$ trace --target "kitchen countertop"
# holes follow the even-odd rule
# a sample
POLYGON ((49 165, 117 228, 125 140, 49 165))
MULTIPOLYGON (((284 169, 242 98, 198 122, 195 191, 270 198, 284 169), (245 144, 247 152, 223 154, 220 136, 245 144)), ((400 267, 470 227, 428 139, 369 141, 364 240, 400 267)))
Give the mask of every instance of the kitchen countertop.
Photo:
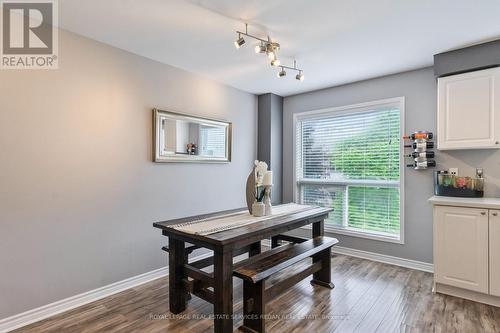
POLYGON ((434 205, 454 206, 463 207, 471 207, 493 209, 500 209, 500 198, 490 198, 486 197, 480 198, 465 198, 457 197, 437 196, 433 196, 427 200, 434 205))

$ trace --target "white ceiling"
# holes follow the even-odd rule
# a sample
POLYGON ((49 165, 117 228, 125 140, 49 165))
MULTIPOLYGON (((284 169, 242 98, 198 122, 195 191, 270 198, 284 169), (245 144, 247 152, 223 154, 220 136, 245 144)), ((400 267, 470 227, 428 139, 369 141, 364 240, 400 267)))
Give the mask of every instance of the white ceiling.
POLYGON ((500 0, 492 0, 185 0, 60 0, 59 5, 60 26, 68 30, 158 61, 178 67, 255 94, 271 92, 284 96, 432 65, 433 54, 475 43, 500 37, 500 0), (240 50, 234 49, 235 30, 244 28, 243 22, 249 22, 249 32, 262 36, 269 34, 282 45, 280 56, 282 63, 291 65, 295 57, 307 76, 304 82, 297 82, 291 72, 284 78, 276 78, 276 69, 269 66, 266 56, 254 54, 253 46, 257 43, 250 40, 240 50))

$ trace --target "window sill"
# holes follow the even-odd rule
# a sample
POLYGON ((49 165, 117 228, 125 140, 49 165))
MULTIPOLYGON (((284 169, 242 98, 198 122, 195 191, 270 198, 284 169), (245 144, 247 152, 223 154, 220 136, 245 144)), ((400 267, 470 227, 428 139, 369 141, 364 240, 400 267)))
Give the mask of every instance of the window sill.
MULTIPOLYGON (((344 235, 354 237, 374 240, 392 243, 400 244, 404 244, 404 239, 399 237, 393 237, 375 233, 370 233, 357 231, 353 230, 338 228, 325 224, 324 231, 325 229, 325 233, 330 233, 344 235)), ((300 229, 311 229, 311 226, 305 226, 300 229)))

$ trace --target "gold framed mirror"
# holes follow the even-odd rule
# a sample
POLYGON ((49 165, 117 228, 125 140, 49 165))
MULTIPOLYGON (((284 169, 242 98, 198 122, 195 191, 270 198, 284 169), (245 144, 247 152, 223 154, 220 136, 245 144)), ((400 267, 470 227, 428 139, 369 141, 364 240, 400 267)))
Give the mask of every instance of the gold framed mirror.
POLYGON ((225 121, 217 120, 190 115, 175 112, 153 109, 154 141, 154 162, 174 162, 227 163, 231 161, 231 153, 232 123, 225 121))

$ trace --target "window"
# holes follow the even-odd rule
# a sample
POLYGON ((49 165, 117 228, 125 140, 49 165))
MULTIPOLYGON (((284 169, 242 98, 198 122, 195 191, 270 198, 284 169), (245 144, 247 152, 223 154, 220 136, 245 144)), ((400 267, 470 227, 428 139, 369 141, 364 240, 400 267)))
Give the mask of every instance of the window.
POLYGON ((200 125, 200 154, 204 156, 224 157, 226 154, 226 129, 222 127, 200 125))
POLYGON ((402 176, 401 157, 402 148, 401 131, 404 108, 404 98, 393 99, 333 109, 302 113, 295 116, 297 200, 302 203, 324 206, 333 208, 325 227, 339 233, 398 242, 402 242, 403 226, 401 222, 402 192, 400 185, 402 176))

